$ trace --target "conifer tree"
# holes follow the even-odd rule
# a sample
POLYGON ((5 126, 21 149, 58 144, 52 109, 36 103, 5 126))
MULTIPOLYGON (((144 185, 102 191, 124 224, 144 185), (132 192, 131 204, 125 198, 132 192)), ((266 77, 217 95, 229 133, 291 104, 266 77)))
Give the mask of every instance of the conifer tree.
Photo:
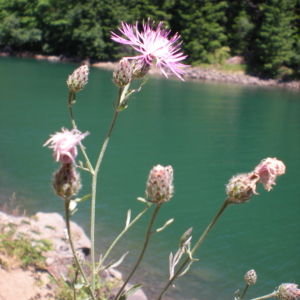
POLYGON ((262 70, 269 76, 275 77, 280 76, 281 67, 285 66, 289 63, 293 53, 292 52, 293 41, 292 37, 293 33, 293 28, 290 26, 293 19, 293 13, 295 5, 295 0, 268 0, 260 6, 260 10, 263 14, 261 26, 258 30, 258 37, 256 41, 257 50, 256 55, 257 60, 262 66, 262 70))
POLYGON ((170 22, 172 29, 178 30, 181 34, 184 41, 184 48, 189 57, 190 62, 199 63, 199 62, 212 63, 217 62, 216 57, 217 51, 221 49, 227 39, 224 26, 226 20, 225 15, 225 9, 227 5, 227 1, 211 0, 194 0, 190 1, 186 0, 176 0, 171 11, 173 16, 170 22))

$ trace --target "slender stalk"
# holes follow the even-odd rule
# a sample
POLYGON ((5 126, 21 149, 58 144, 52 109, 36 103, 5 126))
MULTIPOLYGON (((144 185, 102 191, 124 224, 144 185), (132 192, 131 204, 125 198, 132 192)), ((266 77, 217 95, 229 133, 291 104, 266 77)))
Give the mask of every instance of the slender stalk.
POLYGON ((75 286, 77 282, 77 279, 79 272, 76 268, 75 274, 73 288, 73 292, 74 300, 78 299, 77 298, 76 295, 76 291, 75 286))
MULTIPOLYGON (((92 166, 87 155, 83 146, 80 142, 79 145, 84 157, 88 168, 92 175, 94 172, 93 168, 92 166)), ((72 107, 72 105, 68 104, 70 105, 68 105, 71 121, 72 125, 74 129, 78 129, 77 128, 73 114, 72 107)), ((69 95, 69 102, 70 104, 70 96, 71 98, 70 94, 73 94, 70 92, 69 95)))
POLYGON ((272 293, 264 296, 251 299, 252 300, 260 300, 269 298, 274 297, 275 297, 277 296, 277 292, 276 291, 272 293))
POLYGON ((240 300, 242 300, 249 286, 249 284, 246 284, 246 286, 241 297, 240 296, 240 300))
POLYGON ((94 250, 95 240, 94 238, 95 234, 95 215, 96 195, 97 177, 103 157, 113 129, 118 115, 119 111, 115 110, 112 122, 99 155, 94 172, 92 176, 92 187, 91 208, 91 229, 90 233, 91 245, 91 256, 92 278, 92 289, 94 292, 95 284, 95 248, 94 250))
POLYGON ((148 226, 143 247, 139 257, 134 267, 126 280, 123 284, 118 293, 115 297, 114 300, 118 300, 118 299, 125 288, 127 284, 138 267, 142 259, 145 252, 151 235, 151 231, 154 221, 161 206, 161 204, 156 204, 156 206, 151 218, 150 222, 148 226))
POLYGON ((91 288, 85 273, 84 272, 78 259, 73 242, 70 227, 69 208, 70 199, 64 199, 65 209, 65 217, 66 223, 69 239, 70 244, 76 264, 84 280, 85 285, 87 286, 91 296, 93 300, 96 300, 94 293, 94 292, 91 288))
POLYGON ((102 265, 102 264, 105 260, 115 245, 119 240, 127 231, 142 215, 146 212, 151 205, 150 202, 139 215, 126 227, 124 229, 118 236, 115 240, 111 245, 107 251, 104 256, 99 263, 98 267, 97 268, 96 273, 98 273, 102 265))
MULTIPOLYGON (((95 233, 95 215, 96 195, 97 177, 103 157, 109 141, 112 132, 117 118, 119 113, 118 109, 115 109, 113 118, 109 129, 102 147, 95 167, 94 172, 92 175, 92 186, 91 209, 91 226, 90 230, 91 248, 91 255, 92 279, 92 289, 94 292, 95 282, 95 248, 94 250, 95 241, 94 237, 95 233)), ((120 102, 120 100, 123 94, 123 88, 119 88, 118 99, 118 105, 120 102)))
MULTIPOLYGON (((221 207, 212 221, 206 229, 200 238, 191 251, 191 255, 193 255, 202 243, 210 231, 221 215, 228 205, 229 203, 228 199, 226 199, 223 203, 221 207)), ((158 300, 160 300, 166 291, 173 282, 183 270, 186 265, 190 260, 190 259, 189 255, 183 262, 181 265, 172 277, 171 277, 166 285, 157 299, 158 300)))

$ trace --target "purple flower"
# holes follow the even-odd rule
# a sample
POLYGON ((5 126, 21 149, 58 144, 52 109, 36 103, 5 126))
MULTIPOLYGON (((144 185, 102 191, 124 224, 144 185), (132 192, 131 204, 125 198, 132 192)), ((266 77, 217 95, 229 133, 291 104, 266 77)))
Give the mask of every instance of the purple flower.
POLYGON ((286 168, 283 162, 274 158, 267 158, 263 160, 262 160, 260 164, 255 168, 254 173, 258 175, 260 178, 259 182, 260 181, 263 185, 266 190, 269 191, 272 189, 272 185, 275 185, 275 181, 277 177, 277 176, 281 175, 285 173, 286 168))
POLYGON ((118 29, 126 38, 121 37, 113 32, 112 33, 111 39, 119 43, 128 45, 142 54, 134 57, 129 57, 129 59, 140 59, 141 66, 145 63, 151 65, 154 58, 156 59, 156 67, 160 68, 163 74, 168 77, 164 69, 165 67, 168 68, 177 76, 182 80, 184 80, 181 75, 186 73, 180 68, 189 66, 179 62, 183 60, 188 56, 180 52, 180 48, 181 42, 176 44, 180 37, 177 33, 169 40, 168 36, 170 33, 167 28, 161 29, 163 22, 160 22, 154 31, 154 21, 151 25, 150 20, 145 24, 143 24, 143 31, 138 31, 138 22, 132 26, 126 23, 122 22, 122 29, 118 29))
POLYGON ((56 160, 61 162, 62 164, 66 164, 75 163, 75 159, 78 153, 76 145, 80 144, 81 140, 85 138, 89 133, 82 133, 76 129, 72 129, 70 132, 68 129, 62 128, 62 132, 57 132, 50 137, 43 146, 50 144, 49 148, 52 148, 54 152, 53 155, 56 160))

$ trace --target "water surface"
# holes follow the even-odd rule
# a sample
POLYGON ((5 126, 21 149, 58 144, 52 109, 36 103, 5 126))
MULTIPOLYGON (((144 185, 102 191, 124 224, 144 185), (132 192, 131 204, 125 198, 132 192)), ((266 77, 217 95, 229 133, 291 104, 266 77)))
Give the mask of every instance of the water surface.
MULTIPOLYGON (((166 230, 152 237, 145 259, 133 281, 142 282, 149 297, 154 300, 168 279, 168 257, 170 252, 176 253, 180 236, 189 228, 193 227, 193 243, 197 240, 218 210, 226 196, 225 185, 232 176, 238 173, 249 172, 265 157, 276 157, 286 163, 287 173, 279 178, 273 190, 269 193, 259 186, 259 196, 254 196, 249 203, 228 207, 195 256, 201 260, 194 264, 188 274, 175 282, 176 288, 170 289, 166 296, 179 299, 233 299, 234 291, 244 288, 243 276, 249 269, 256 269, 259 282, 248 290, 248 299, 271 292, 282 282, 300 282, 299 186, 300 178, 300 104, 298 91, 276 88, 249 87, 205 82, 182 82, 174 79, 150 78, 141 91, 133 95, 126 110, 119 115, 99 176, 96 229, 97 253, 103 252, 124 227, 127 209, 131 208, 133 217, 145 207, 135 199, 144 195, 145 183, 150 170, 155 164, 173 165, 175 180, 175 194, 171 201, 163 205, 154 227, 161 227, 170 217, 176 220, 166 230)), ((63 213, 62 201, 52 193, 51 175, 60 165, 54 162, 50 150, 42 147, 48 136, 64 127, 71 129, 67 106, 68 91, 65 82, 76 66, 71 64, 59 64, 12 58, 0 58, 1 70, 0 108, 1 140, 0 173, 2 203, 15 191, 18 203, 31 215, 38 211, 63 213)), ((111 80, 111 72, 91 68, 88 86, 78 96, 74 111, 76 121, 80 130, 90 132, 84 143, 91 160, 94 164, 113 115, 112 104, 118 92, 111 80)), ((110 257, 117 260, 126 250, 130 252, 120 269, 126 274, 139 254, 151 212, 147 213, 121 241, 110 257)), ((89 233, 89 202, 83 202, 74 219, 89 233)), ((84 187, 80 195, 89 194, 90 180, 88 173, 82 173, 84 187)))

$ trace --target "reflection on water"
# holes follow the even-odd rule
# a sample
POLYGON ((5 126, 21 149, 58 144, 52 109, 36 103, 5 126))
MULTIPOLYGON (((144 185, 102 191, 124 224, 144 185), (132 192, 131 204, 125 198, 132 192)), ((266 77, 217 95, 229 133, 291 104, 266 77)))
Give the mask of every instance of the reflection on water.
MULTIPOLYGON (((259 187, 260 195, 253 197, 249 203, 228 207, 195 256, 201 260, 192 266, 190 272, 175 283, 176 287, 171 289, 167 294, 170 298, 207 299, 231 299, 235 291, 244 287, 243 275, 250 269, 256 269, 259 281, 249 292, 248 297, 254 297, 268 293, 283 282, 300 282, 299 196, 300 138, 300 104, 298 91, 195 82, 184 82, 159 78, 151 78, 139 93, 134 94, 127 109, 120 114, 101 169, 98 193, 96 229, 97 253, 103 252, 124 227, 127 209, 131 208, 133 217, 145 206, 135 199, 144 195, 145 183, 149 172, 154 164, 173 165, 175 180, 175 195, 169 202, 163 205, 154 227, 161 227, 169 218, 175 218, 175 222, 161 233, 152 236, 145 259, 133 281, 142 281, 150 299, 155 298, 168 279, 168 253, 177 251, 179 238, 188 228, 193 227, 193 243, 197 240, 225 199, 225 185, 233 174, 251 171, 265 157, 276 157, 286 163, 287 173, 278 179, 277 186, 269 193, 259 187)), ((62 212, 62 202, 51 192, 51 175, 59 165, 53 162, 50 150, 42 147, 48 136, 63 127, 71 128, 66 104, 68 91, 65 82, 76 66, 69 64, 56 64, 11 58, 0 58, 2 70, 0 95, 1 149, 0 164, 1 200, 15 192, 20 203, 31 213, 38 211, 53 212, 62 212)), ((78 96, 74 111, 79 130, 92 132, 84 142, 93 164, 97 158, 99 148, 105 136, 112 117, 112 104, 117 94, 109 72, 91 68, 88 86, 78 96)), ((118 259, 126 249, 130 252, 120 269, 127 273, 139 253, 151 212, 148 213, 127 233, 108 259, 118 259)), ((89 205, 84 201, 74 219, 88 231, 89 205)), ((83 172, 82 177, 84 185, 82 195, 89 193, 89 175, 83 172)))

